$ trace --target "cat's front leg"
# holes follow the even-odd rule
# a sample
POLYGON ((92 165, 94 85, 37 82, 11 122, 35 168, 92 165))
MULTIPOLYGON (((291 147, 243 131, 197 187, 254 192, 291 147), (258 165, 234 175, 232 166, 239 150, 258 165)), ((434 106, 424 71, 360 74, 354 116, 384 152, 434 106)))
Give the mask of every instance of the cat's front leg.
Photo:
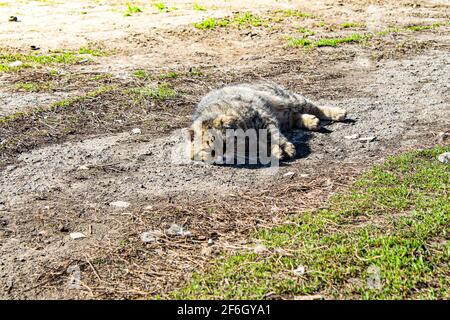
POLYGON ((299 114, 296 118, 296 126, 299 128, 315 131, 318 131, 320 128, 320 120, 316 116, 309 114, 299 114))
POLYGON ((269 133, 271 137, 271 155, 278 159, 291 158, 295 157, 296 153, 296 149, 294 145, 281 133, 276 125, 269 125, 267 128, 269 133))

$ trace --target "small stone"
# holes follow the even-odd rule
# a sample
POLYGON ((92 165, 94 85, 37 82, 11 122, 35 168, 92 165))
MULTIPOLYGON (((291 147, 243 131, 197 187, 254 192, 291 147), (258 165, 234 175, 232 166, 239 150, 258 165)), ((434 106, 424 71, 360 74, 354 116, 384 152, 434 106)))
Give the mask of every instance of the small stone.
POLYGON ((284 176, 282 177, 291 178, 295 175, 295 172, 288 172, 282 175, 284 176))
POLYGON ((132 134, 141 134, 141 129, 137 128, 133 128, 135 129, 132 129, 132 134))
POLYGON ((82 239, 86 237, 87 236, 80 232, 73 232, 75 233, 70 233, 70 237, 74 240, 82 239))
POLYGON ((34 51, 39 50, 40 50, 40 48, 34 45, 32 45, 31 44, 30 49, 34 51))
POLYGON ((294 271, 293 269, 293 273, 297 276, 300 276, 304 274, 306 269, 305 266, 299 265, 301 266, 298 266, 294 271))
POLYGON ((16 16, 10 16, 9 19, 10 22, 18 22, 18 17, 16 16))
POLYGON ((359 138, 359 134, 352 134, 354 135, 350 135, 344 136, 345 139, 350 140, 354 140, 359 138))
POLYGON ((214 240, 213 239, 209 239, 208 242, 208 246, 212 246, 214 244, 214 240))
POLYGON ((375 140, 376 138, 375 136, 372 136, 368 137, 364 137, 357 139, 361 142, 371 142, 375 140))
POLYGON ((155 230, 151 231, 143 232, 141 235, 141 240, 145 243, 149 243, 157 241, 163 234, 161 231, 158 230, 155 230))
POLYGON ((308 178, 309 176, 309 174, 300 174, 300 177, 304 178, 308 178))
POLYGON ((184 229, 183 227, 176 224, 172 224, 169 229, 166 230, 166 234, 170 236, 187 236, 191 235, 191 232, 184 229))
POLYGON ((259 243, 254 246, 253 251, 255 253, 263 253, 269 250, 264 245, 259 243))
POLYGON ((320 295, 312 295, 308 296, 294 296, 294 300, 324 300, 324 297, 320 295))
POLYGON ((443 153, 438 156, 438 160, 443 163, 450 163, 450 152, 446 152, 444 153, 443 153))
POLYGON ((78 167, 77 170, 83 171, 84 170, 89 170, 89 167, 85 165, 82 165, 78 167))
POLYGON ((19 67, 23 65, 23 62, 18 60, 14 61, 8 64, 8 67, 19 67))
POLYGON ((82 64, 85 63, 86 63, 92 60, 88 59, 83 59, 79 61, 78 62, 78 63, 82 64))
POLYGON ((116 202, 112 202, 111 201, 110 206, 118 208, 128 208, 130 204, 130 203, 123 201, 114 201, 116 202))

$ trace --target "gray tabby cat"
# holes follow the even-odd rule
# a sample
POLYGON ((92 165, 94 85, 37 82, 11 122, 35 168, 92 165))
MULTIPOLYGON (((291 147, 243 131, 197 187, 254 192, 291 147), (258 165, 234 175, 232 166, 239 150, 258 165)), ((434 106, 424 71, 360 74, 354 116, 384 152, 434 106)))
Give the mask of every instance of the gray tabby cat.
POLYGON ((271 155, 279 159, 295 157, 295 147, 281 132, 296 128, 301 128, 309 130, 319 130, 321 120, 343 121, 346 116, 346 110, 339 108, 318 106, 299 94, 290 91, 274 83, 268 82, 260 82, 252 84, 238 84, 211 91, 200 101, 193 116, 193 123, 190 128, 191 142, 191 158, 195 160, 207 161, 214 157, 214 146, 219 141, 225 141, 225 133, 227 129, 241 130, 256 129, 266 129, 269 134, 278 136, 278 143, 271 146, 271 155))

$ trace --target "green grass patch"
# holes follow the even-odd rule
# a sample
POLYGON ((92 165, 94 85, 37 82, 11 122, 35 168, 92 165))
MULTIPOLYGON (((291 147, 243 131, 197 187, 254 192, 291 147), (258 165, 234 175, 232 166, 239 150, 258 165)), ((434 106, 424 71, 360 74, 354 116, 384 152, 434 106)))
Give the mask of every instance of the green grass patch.
POLYGON ((326 38, 320 39, 314 42, 313 45, 317 47, 323 47, 328 46, 335 47, 339 45, 339 44, 348 43, 353 43, 362 42, 362 41, 367 39, 368 35, 356 34, 352 34, 351 36, 340 38, 326 38))
POLYGON ((136 101, 139 102, 145 99, 148 99, 166 100, 175 98, 177 96, 177 92, 166 82, 156 85, 150 85, 142 87, 127 89, 124 93, 134 96, 136 101))
POLYGON ((158 2, 153 4, 153 6, 160 12, 169 12, 173 11, 178 9, 175 7, 169 7, 163 2, 158 2))
POLYGON ((134 5, 127 5, 127 8, 124 14, 124 16, 132 16, 134 14, 140 13, 144 11, 139 7, 134 5))
POLYGON ((90 77, 89 80, 94 81, 98 81, 112 78, 113 76, 113 74, 109 73, 106 73, 102 74, 90 77))
POLYGON ((434 29, 439 28, 446 25, 450 25, 450 22, 445 22, 447 23, 436 23, 429 25, 412 25, 407 27, 406 29, 412 31, 420 31, 434 29))
POLYGON ((281 10, 277 10, 273 11, 274 14, 279 15, 286 17, 290 17, 309 18, 313 18, 314 16, 313 14, 305 12, 299 11, 301 10, 289 9, 279 9, 281 10))
POLYGON ((263 16, 255 14, 249 11, 245 12, 237 13, 230 17, 222 18, 207 18, 200 22, 194 24, 195 28, 204 30, 207 29, 214 29, 218 27, 242 27, 246 28, 251 27, 270 27, 273 23, 277 23, 282 21, 288 17, 306 18, 308 17, 312 18, 315 17, 311 14, 303 12, 296 10, 275 10, 263 16))
MULTIPOLYGON (((435 23, 431 25, 415 25, 407 27, 390 26, 384 30, 373 33, 368 32, 363 34, 355 33, 347 37, 329 38, 322 38, 315 40, 307 39, 308 36, 314 35, 314 31, 301 27, 297 29, 302 35, 300 38, 290 37, 288 39, 288 45, 292 47, 305 47, 309 48, 314 47, 336 47, 342 44, 349 43, 359 43, 370 40, 375 36, 385 36, 390 34, 399 33, 403 31, 418 31, 434 29, 448 25, 450 25, 449 21, 444 23, 435 23)), ((339 25, 340 28, 363 27, 365 26, 363 24, 350 22, 346 22, 339 25)))
POLYGON ((302 33, 305 36, 311 36, 315 34, 315 32, 309 29, 303 27, 299 27, 298 29, 297 27, 298 32, 302 33))
POLYGON ((225 18, 208 18, 198 23, 194 23, 194 27, 201 30, 210 29, 214 29, 218 27, 227 27, 231 26, 238 27, 249 27, 251 26, 256 27, 263 26, 267 26, 268 24, 267 20, 261 17, 250 12, 246 12, 242 13, 238 13, 231 17, 225 18))
POLYGON ((196 11, 207 11, 206 7, 198 3, 194 3, 193 8, 196 11))
POLYGON ((188 299, 262 299, 269 292, 286 297, 320 294, 328 298, 365 299, 448 299, 450 295, 450 243, 449 239, 450 221, 450 165, 438 162, 437 157, 440 153, 450 151, 450 147, 436 147, 429 150, 412 152, 389 158, 384 164, 376 166, 362 177, 346 192, 333 196, 319 209, 309 212, 295 214, 284 224, 257 232, 254 239, 268 249, 264 254, 257 254, 250 250, 219 258, 214 262, 207 272, 195 274, 189 284, 184 288, 171 294, 171 298, 188 299), (293 273, 299 266, 303 266, 304 273, 293 273))
POLYGON ((39 92, 46 91, 50 91, 54 90, 54 83, 50 82, 19 82, 15 84, 15 88, 17 91, 34 92, 34 93, 39 92))
POLYGON ((304 38, 290 38, 288 41, 288 45, 292 47, 309 47, 313 43, 311 40, 304 38))
POLYGON ((339 25, 339 27, 345 29, 350 28, 354 28, 362 27, 366 26, 362 23, 354 22, 344 22, 339 25))
POLYGON ((296 38, 292 37, 288 39, 288 45, 292 47, 324 47, 328 46, 331 47, 335 47, 340 44, 347 43, 356 43, 361 42, 370 38, 370 35, 352 34, 351 36, 340 38, 324 38, 313 41, 304 37, 296 38))
POLYGON ((145 70, 137 70, 133 72, 133 74, 136 78, 140 78, 143 79, 148 78, 149 75, 148 74, 145 70))
POLYGON ((83 101, 87 99, 91 99, 96 97, 107 92, 109 92, 117 88, 114 86, 102 86, 97 89, 89 92, 83 95, 78 96, 70 98, 53 103, 49 106, 40 108, 35 108, 28 111, 23 111, 17 112, 13 114, 1 117, 0 118, 0 123, 5 123, 20 119, 25 118, 29 116, 33 116, 44 112, 53 111, 60 108, 67 107, 77 102, 83 101))
POLYGON ((27 54, 23 53, 18 53, 7 50, 0 51, 0 72, 10 72, 19 70, 23 68, 41 65, 51 65, 64 64, 69 65, 76 64, 90 57, 104 56, 110 54, 103 50, 90 47, 91 46, 84 46, 76 50, 54 50, 47 53, 33 52, 27 54), (15 67, 10 65, 11 63, 16 61, 20 61, 22 65, 15 67))

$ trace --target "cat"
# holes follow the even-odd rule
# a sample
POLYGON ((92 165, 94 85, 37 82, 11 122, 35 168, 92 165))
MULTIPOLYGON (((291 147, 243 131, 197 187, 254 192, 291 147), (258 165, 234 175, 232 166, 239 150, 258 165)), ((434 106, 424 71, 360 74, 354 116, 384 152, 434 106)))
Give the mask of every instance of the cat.
POLYGON ((270 82, 259 82, 257 83, 246 83, 227 86, 210 92, 204 96, 198 104, 193 116, 193 122, 189 130, 191 142, 191 160, 209 161, 214 160, 218 144, 223 144, 226 139, 226 131, 230 129, 236 130, 265 129, 272 135, 278 137, 276 144, 272 144, 270 151, 271 155, 279 160, 295 157, 296 151, 295 146, 281 133, 298 128, 316 131, 320 129, 320 120, 344 121, 347 113, 343 108, 318 106, 301 95, 290 91, 277 84, 270 82))

